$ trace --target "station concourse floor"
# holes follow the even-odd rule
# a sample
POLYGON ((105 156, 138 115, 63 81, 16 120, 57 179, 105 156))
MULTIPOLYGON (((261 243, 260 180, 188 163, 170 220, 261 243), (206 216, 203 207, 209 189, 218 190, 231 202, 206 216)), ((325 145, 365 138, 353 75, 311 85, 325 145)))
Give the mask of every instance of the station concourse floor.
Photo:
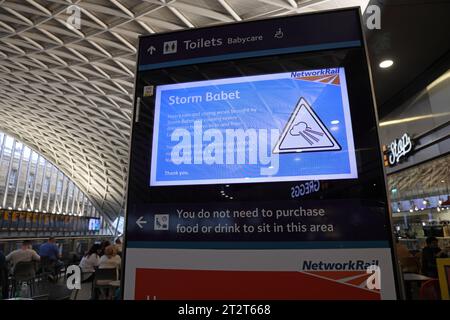
MULTIPOLYGON (((56 283, 46 283, 51 287, 56 288, 56 290, 51 290, 53 294, 50 294, 52 298, 48 298, 49 291, 48 287, 41 287, 37 286, 35 290, 35 294, 33 295, 33 299, 39 300, 43 299, 44 300, 63 300, 67 299, 67 293, 68 293, 67 289, 63 289, 67 286, 64 277, 60 277, 56 283)), ((86 283, 81 283, 81 288, 77 293, 74 289, 70 295, 70 300, 91 300, 92 282, 88 282, 86 283)))
POLYGON ((91 292, 92 284, 91 282, 87 283, 83 283, 81 284, 81 288, 78 293, 75 300, 90 300, 91 296, 91 292))

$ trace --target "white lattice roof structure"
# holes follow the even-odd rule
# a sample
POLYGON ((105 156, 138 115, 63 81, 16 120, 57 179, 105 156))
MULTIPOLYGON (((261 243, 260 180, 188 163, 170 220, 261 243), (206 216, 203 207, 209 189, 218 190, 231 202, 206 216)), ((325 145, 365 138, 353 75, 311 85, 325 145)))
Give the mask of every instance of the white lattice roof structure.
POLYGON ((369 0, 142 0, 0 0, 0 130, 16 137, 43 155, 57 166, 82 189, 111 222, 124 208, 126 188, 136 49, 138 35, 281 15, 359 5, 365 10, 369 0), (71 27, 76 9, 81 13, 80 29, 71 27))

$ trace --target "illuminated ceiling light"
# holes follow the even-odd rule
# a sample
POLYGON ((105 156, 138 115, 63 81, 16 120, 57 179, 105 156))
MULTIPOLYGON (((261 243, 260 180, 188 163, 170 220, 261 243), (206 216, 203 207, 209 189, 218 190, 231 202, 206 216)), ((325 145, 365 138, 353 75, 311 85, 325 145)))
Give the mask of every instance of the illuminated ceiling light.
POLYGON ((33 211, 31 209, 27 209, 28 213, 29 212, 33 211))
POLYGON ((233 200, 234 198, 233 197, 229 197, 229 199, 233 200))
POLYGON ((426 226, 426 223, 424 222, 421 223, 423 224, 421 225, 426 226))
POLYGON ((17 209, 20 211, 23 209, 19 208, 17 209))
POLYGON ((439 207, 437 207, 437 212, 440 212, 441 211, 439 207))
POLYGON ((228 183, 226 186, 225 184, 225 187, 229 187, 228 183))
POLYGON ((397 208, 397 212, 401 212, 400 208, 397 208))
POLYGON ((379 67, 385 69, 390 67, 394 64, 393 60, 388 59, 383 61, 379 64, 379 67))
POLYGON ((339 124, 339 120, 332 120, 331 123, 332 124, 334 125, 339 124))
POLYGON ((431 83, 431 84, 427 86, 427 89, 428 91, 432 89, 441 83, 442 83, 450 79, 450 72, 448 71, 442 75, 431 83))
POLYGON ((441 183, 445 183, 445 180, 441 180, 441 183))
POLYGON ((380 127, 386 126, 393 125, 421 120, 432 118, 436 118, 443 117, 450 115, 450 112, 445 112, 441 113, 435 113, 426 115, 418 116, 411 117, 402 119, 392 120, 381 122, 379 123, 380 127))
POLYGON ((443 201, 441 200, 438 201, 439 205, 442 205, 443 201))
POLYGON ((413 211, 412 207, 411 209, 408 211, 412 213, 413 211))

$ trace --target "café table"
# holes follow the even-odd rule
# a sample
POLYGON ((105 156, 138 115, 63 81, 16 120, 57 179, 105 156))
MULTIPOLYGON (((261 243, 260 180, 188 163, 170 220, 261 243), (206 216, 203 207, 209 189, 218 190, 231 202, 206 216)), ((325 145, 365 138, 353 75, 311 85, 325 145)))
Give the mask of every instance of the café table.
POLYGON ((420 274, 414 273, 404 273, 403 276, 404 281, 425 281, 433 279, 433 278, 428 277, 420 274))

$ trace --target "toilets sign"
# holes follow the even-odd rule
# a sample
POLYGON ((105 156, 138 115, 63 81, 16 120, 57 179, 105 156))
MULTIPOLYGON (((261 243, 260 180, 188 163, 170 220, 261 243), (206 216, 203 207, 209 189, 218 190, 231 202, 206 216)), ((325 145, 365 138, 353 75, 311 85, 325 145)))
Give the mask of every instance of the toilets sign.
POLYGON ((326 69, 296 71, 281 73, 156 86, 154 129, 150 185, 154 186, 281 181, 292 181, 316 179, 349 179, 357 177, 352 128, 348 102, 344 68, 330 68, 326 69))

